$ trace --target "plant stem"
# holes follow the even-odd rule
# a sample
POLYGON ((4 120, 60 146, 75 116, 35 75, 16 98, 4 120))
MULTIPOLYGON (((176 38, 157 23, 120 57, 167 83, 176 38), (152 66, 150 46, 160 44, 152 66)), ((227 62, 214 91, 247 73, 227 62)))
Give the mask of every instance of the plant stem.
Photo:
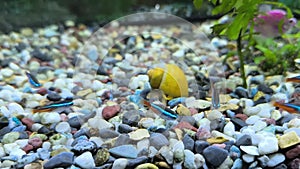
POLYGON ((241 77, 243 81, 243 87, 246 88, 247 88, 247 84, 246 79, 244 65, 244 57, 242 51, 242 43, 241 45, 242 37, 242 29, 241 29, 238 36, 237 43, 237 52, 239 57, 240 63, 240 69, 241 77))

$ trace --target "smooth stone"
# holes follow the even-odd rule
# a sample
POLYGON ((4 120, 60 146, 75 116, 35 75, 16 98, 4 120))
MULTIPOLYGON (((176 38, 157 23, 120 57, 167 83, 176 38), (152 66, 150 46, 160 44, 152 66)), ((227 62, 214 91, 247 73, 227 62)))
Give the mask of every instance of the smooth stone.
POLYGON ((202 154, 204 149, 210 145, 208 142, 200 140, 197 140, 195 143, 195 144, 194 148, 195 146, 195 152, 201 154, 202 154))
POLYGON ((233 137, 235 133, 235 126, 234 125, 231 121, 229 122, 224 126, 223 130, 224 134, 229 135, 227 136, 233 137))
POLYGON ((132 126, 137 126, 138 123, 140 119, 139 111, 137 110, 129 110, 129 111, 124 113, 122 119, 122 123, 132 126))
POLYGON ((112 169, 125 169, 127 165, 128 161, 127 159, 123 158, 118 158, 120 159, 116 159, 113 163, 112 169))
POLYGON ((55 92, 52 92, 47 95, 47 99, 51 101, 60 101, 62 98, 59 94, 55 92))
POLYGON ((217 167, 219 166, 224 162, 228 155, 228 152, 225 150, 215 146, 210 146, 206 148, 205 148, 203 152, 203 155, 209 164, 214 165, 212 166, 217 167))
POLYGON ((137 141, 141 140, 145 138, 149 138, 150 136, 150 135, 147 129, 139 129, 137 130, 136 130, 132 132, 128 133, 130 139, 133 140, 137 141))
POLYGON ((123 133, 129 133, 133 131, 133 129, 130 125, 124 124, 119 124, 118 128, 118 132, 123 133))
POLYGON ((135 169, 159 169, 156 165, 149 163, 146 163, 138 165, 135 169))
POLYGON ((19 132, 12 132, 5 134, 2 139, 2 143, 5 144, 12 143, 16 141, 19 137, 20 136, 19 132))
POLYGON ((265 128, 266 126, 267 128, 267 123, 263 121, 260 120, 256 122, 255 123, 253 126, 253 127, 255 131, 259 131, 265 128))
POLYGON ((269 160, 270 160, 268 156, 264 155, 262 156, 258 158, 257 158, 261 167, 267 167, 267 164, 269 160))
POLYGON ((298 157, 300 154, 300 145, 297 145, 296 147, 289 150, 285 153, 285 154, 288 159, 292 159, 298 157))
POLYGON ((181 104, 178 104, 177 108, 176 109, 177 114, 181 116, 191 116, 191 112, 188 108, 181 104))
POLYGON ((150 136, 149 142, 150 140, 150 145, 156 148, 156 149, 160 149, 162 146, 169 145, 169 142, 167 138, 163 134, 159 133, 152 133, 150 136))
POLYGON ((88 120, 88 123, 90 127, 99 129, 100 130, 106 128, 112 128, 113 126, 114 125, 110 123, 105 120, 98 117, 94 117, 96 118, 92 118, 88 120))
POLYGON ((84 153, 75 158, 74 163, 82 168, 87 169, 89 169, 95 167, 95 163, 91 152, 84 152, 84 153))
POLYGON ((109 120, 110 119, 118 114, 121 108, 119 105, 114 105, 112 106, 108 106, 104 107, 102 111, 102 115, 105 120, 109 120))
POLYGON ((171 164, 169 165, 173 164, 173 157, 174 155, 172 151, 171 152, 168 146, 163 146, 159 151, 159 153, 163 156, 161 157, 165 157, 164 158, 168 164, 171 164))
POLYGON ((232 169, 242 169, 243 165, 243 161, 239 158, 237 158, 234 162, 231 168, 232 169))
POLYGON ((289 168, 294 169, 299 169, 300 165, 300 159, 298 158, 296 158, 290 162, 289 162, 288 166, 289 164, 289 168))
POLYGON ((99 136, 104 139, 113 138, 114 138, 119 136, 119 133, 111 129, 103 128, 105 129, 100 129, 99 132, 99 136))
POLYGON ((42 160, 45 160, 50 158, 50 152, 46 149, 42 148, 38 148, 40 149, 37 149, 37 152, 39 156, 42 160))
POLYGON ((68 122, 59 122, 55 127, 55 131, 59 133, 70 133, 71 132, 71 128, 68 122))
POLYGON ((72 165, 73 163, 74 154, 69 152, 63 152, 59 154, 55 156, 54 156, 51 158, 45 163, 44 164, 44 169, 49 169, 61 167, 68 167, 72 165))
POLYGON ((287 148, 296 144, 300 143, 300 139, 296 132, 295 131, 291 131, 291 132, 286 133, 279 137, 278 140, 279 147, 282 149, 287 148))
POLYGON ((273 110, 271 113, 271 118, 275 120, 276 121, 277 121, 282 118, 282 115, 280 111, 278 110, 273 110))
POLYGON ((275 167, 273 168, 276 169, 288 169, 288 168, 285 164, 281 163, 283 164, 278 165, 275 167))
POLYGON ((237 146, 233 145, 232 145, 229 150, 229 154, 232 159, 236 159, 241 157, 241 151, 237 146))
POLYGON ((269 160, 267 164, 268 167, 274 167, 279 164, 285 160, 285 156, 283 154, 279 153, 274 153, 276 154, 273 154, 269 156, 269 160))
POLYGON ((245 146, 249 146, 253 144, 252 143, 251 136, 247 134, 245 134, 243 135, 237 139, 235 145, 237 146, 241 146, 241 145, 245 146))
POLYGON ((255 146, 240 146, 240 149, 244 151, 246 153, 253 156, 258 156, 259 154, 258 148, 255 146))
POLYGON ((194 149, 194 139, 193 139, 187 134, 185 134, 182 140, 183 143, 186 150, 187 149, 193 151, 194 149))
POLYGON ((138 157, 134 159, 128 160, 127 166, 125 167, 130 168, 134 168, 139 165, 147 162, 148 161, 148 157, 146 156, 141 156, 139 157, 138 157))
POLYGON ((202 167, 205 163, 205 158, 200 154, 195 154, 194 157, 194 161, 197 169, 202 167))
POLYGON ((249 116, 257 115, 261 110, 261 108, 257 106, 253 107, 246 107, 243 111, 243 113, 249 116))
POLYGON ((286 129, 286 127, 283 131, 284 135, 285 134, 292 131, 296 132, 299 137, 300 137, 300 128, 290 128, 286 129))
POLYGON ((194 169, 196 169, 196 167, 194 153, 192 151, 188 150, 184 150, 184 154, 185 158, 184 159, 184 163, 183 163, 185 168, 194 169))
POLYGON ((211 121, 215 120, 219 120, 222 116, 223 118, 223 114, 219 111, 217 110, 215 110, 211 111, 207 116, 207 119, 211 121))
POLYGON ((254 160, 254 158, 255 156, 249 154, 246 154, 242 155, 242 158, 244 162, 249 163, 253 162, 254 160))
POLYGON ((242 120, 238 118, 234 117, 230 119, 232 120, 231 121, 235 126, 237 130, 238 130, 243 127, 247 126, 247 124, 242 120))
POLYGON ((137 153, 138 155, 137 149, 132 145, 122 145, 120 146, 111 148, 110 150, 109 148, 109 151, 112 155, 117 157, 132 158, 137 158, 137 153))
POLYGON ((278 145, 278 141, 276 137, 265 137, 260 143, 259 141, 258 147, 258 151, 260 155, 268 154, 272 153, 277 152, 279 148, 278 145))
POLYGON ((233 161, 228 155, 226 159, 217 169, 222 169, 229 168, 227 169, 231 168, 232 164, 233 166, 233 161))
POLYGON ((261 91, 266 94, 273 94, 274 92, 272 89, 265 84, 259 84, 257 87, 258 90, 261 91))
POLYGON ((96 166, 100 166, 103 165, 107 160, 108 162, 108 160, 110 156, 108 149, 104 148, 100 148, 97 152, 95 158, 95 164, 96 166))
POLYGON ((7 106, 7 107, 11 114, 24 114, 25 112, 23 108, 20 104, 12 102, 13 103, 9 103, 7 106))
POLYGON ((116 147, 119 146, 127 144, 131 144, 133 142, 129 137, 129 136, 125 134, 122 134, 120 135, 116 138, 114 146, 116 147))
POLYGON ((28 144, 32 145, 34 149, 42 147, 43 142, 41 138, 35 137, 34 138, 30 138, 28 141, 28 144))
POLYGON ((87 151, 92 152, 94 152, 96 150, 97 146, 95 143, 84 139, 80 139, 73 145, 71 150, 75 152, 76 153, 81 154, 87 151))
POLYGON ((49 113, 43 113, 41 116, 41 123, 44 124, 51 124, 60 122, 61 120, 59 113, 53 112, 49 113))
POLYGON ((256 122, 260 120, 260 117, 258 115, 255 115, 251 116, 244 121, 249 125, 252 125, 256 123, 256 122))

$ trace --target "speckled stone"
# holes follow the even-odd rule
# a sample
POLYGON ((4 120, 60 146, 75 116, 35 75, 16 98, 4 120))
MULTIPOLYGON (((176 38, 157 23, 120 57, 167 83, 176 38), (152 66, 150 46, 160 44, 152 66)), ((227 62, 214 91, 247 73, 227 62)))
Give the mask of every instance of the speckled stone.
POLYGON ((73 153, 67 152, 63 152, 59 154, 55 156, 54 156, 47 161, 44 165, 44 167, 45 169, 49 169, 61 167, 68 167, 72 165, 73 164, 73 160, 74 156, 73 153))
POLYGON ((295 131, 291 131, 291 132, 286 133, 279 137, 278 140, 279 147, 283 149, 284 148, 286 148, 294 145, 300 143, 300 139, 296 132, 295 131))
POLYGON ((108 149, 104 148, 100 148, 97 152, 95 158, 95 162, 96 166, 100 166, 102 165, 109 159, 110 155, 108 149))

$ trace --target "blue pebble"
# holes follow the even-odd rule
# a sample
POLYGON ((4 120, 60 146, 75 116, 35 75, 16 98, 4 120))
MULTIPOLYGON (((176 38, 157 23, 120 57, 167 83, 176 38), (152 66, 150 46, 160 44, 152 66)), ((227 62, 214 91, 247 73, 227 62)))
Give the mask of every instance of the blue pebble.
POLYGON ((250 97, 254 97, 258 91, 258 89, 256 88, 251 88, 249 94, 250 92, 250 97))
POLYGON ((266 127, 262 130, 268 132, 269 132, 275 135, 275 133, 276 129, 274 125, 270 125, 266 127))
POLYGON ((24 166, 37 160, 39 157, 37 153, 33 153, 33 154, 26 155, 22 157, 22 158, 18 160, 18 164, 17 164, 19 168, 24 167, 24 166))
POLYGON ((231 145, 229 152, 230 150, 230 155, 233 159, 238 158, 241 156, 241 152, 239 148, 237 146, 233 145, 232 147, 231 145))
POLYGON ((228 117, 231 118, 233 118, 236 114, 236 113, 230 110, 227 110, 226 112, 228 117))
POLYGON ((179 98, 175 98, 169 101, 168 104, 170 107, 174 107, 179 104, 185 102, 185 99, 187 98, 183 97, 177 97, 179 98))
POLYGON ((12 117, 12 120, 18 125, 22 125, 22 123, 18 118, 14 117, 12 117))
POLYGON ((12 132, 22 132, 26 130, 26 126, 22 125, 18 126, 12 129, 12 132))
POLYGON ((50 152, 46 149, 42 148, 38 148, 40 149, 37 149, 37 152, 39 156, 42 160, 45 160, 50 158, 50 152))
POLYGON ((23 93, 32 93, 33 91, 31 87, 27 86, 28 87, 23 88, 23 93))
POLYGON ((243 167, 243 161, 239 158, 235 160, 232 167, 230 168, 233 169, 242 169, 243 167))

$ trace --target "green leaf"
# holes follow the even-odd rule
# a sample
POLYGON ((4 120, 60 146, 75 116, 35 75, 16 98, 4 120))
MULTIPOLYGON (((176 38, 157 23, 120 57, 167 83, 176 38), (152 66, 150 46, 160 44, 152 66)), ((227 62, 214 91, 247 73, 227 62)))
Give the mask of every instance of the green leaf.
POLYGON ((220 35, 222 35, 224 32, 224 30, 225 32, 229 24, 230 23, 228 23, 224 24, 216 24, 211 27, 213 30, 213 34, 220 35))
POLYGON ((212 12, 213 15, 219 14, 223 14, 228 12, 233 9, 237 1, 238 0, 223 0, 221 4, 221 5, 218 6, 213 9, 212 12))
POLYGON ((202 5, 203 1, 204 0, 193 0, 193 3, 196 9, 200 9, 202 5))
POLYGON ((255 57, 254 60, 255 64, 259 65, 261 62, 265 60, 265 57, 263 56, 257 56, 259 57, 255 57))
POLYGON ((216 5, 217 4, 217 0, 209 0, 214 4, 212 5, 216 5))
POLYGON ((271 50, 262 46, 258 45, 254 46, 265 54, 264 55, 267 61, 267 62, 271 63, 270 62, 272 63, 277 62, 277 58, 275 53, 271 50))

